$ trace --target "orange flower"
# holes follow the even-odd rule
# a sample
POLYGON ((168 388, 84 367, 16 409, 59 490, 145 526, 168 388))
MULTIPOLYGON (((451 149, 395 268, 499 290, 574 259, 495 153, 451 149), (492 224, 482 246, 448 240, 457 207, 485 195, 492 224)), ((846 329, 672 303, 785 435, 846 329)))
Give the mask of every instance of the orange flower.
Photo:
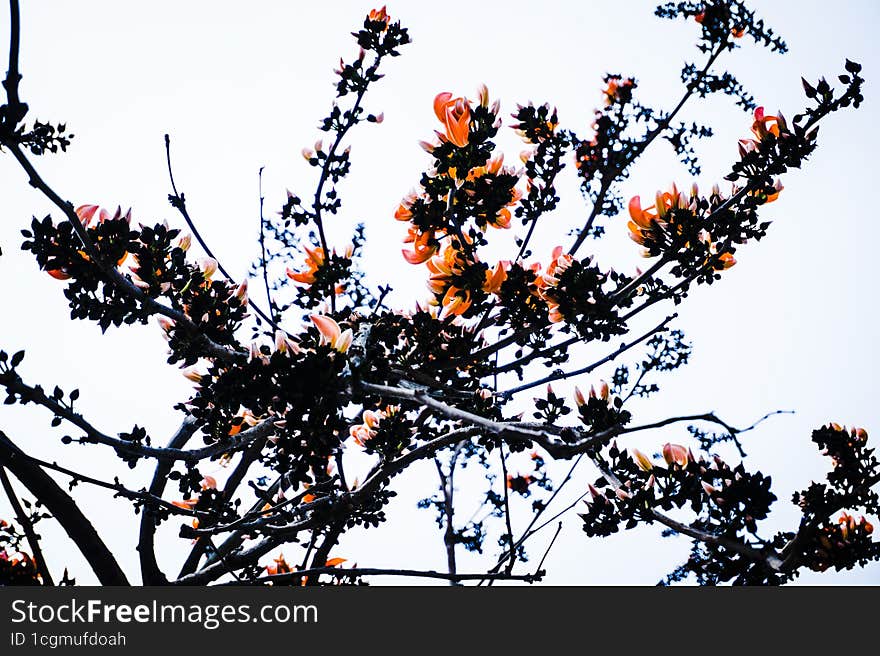
MULTIPOLYGON (((98 215, 98 223, 102 223, 108 220, 117 220, 124 219, 130 223, 131 219, 131 212, 130 208, 123 216, 120 206, 112 216, 106 210, 101 208, 97 205, 82 205, 75 208, 75 213, 83 227, 88 228, 93 225, 96 212, 98 215)), ((66 268, 62 267, 57 269, 47 270, 47 274, 58 280, 67 280, 72 277, 66 268)), ((123 253, 117 262, 117 266, 121 265, 129 253, 123 253)), ((83 251, 79 251, 80 256, 86 261, 90 261, 88 257, 83 251)))
POLYGON ((66 280, 71 278, 71 275, 63 268, 57 269, 47 270, 48 275, 58 280, 66 280))
POLYGON ((286 561, 282 553, 272 561, 274 564, 265 566, 266 571, 268 575, 284 574, 293 572, 292 569, 286 561))
POLYGON ((442 309, 439 318, 442 320, 449 316, 458 316, 464 314, 470 307, 472 302, 470 292, 466 290, 461 290, 451 285, 447 291, 441 303, 442 309))
POLYGON ((391 19, 386 10, 386 6, 382 6, 380 10, 373 9, 369 12, 368 16, 368 20, 372 22, 384 22, 386 27, 383 29, 386 29, 391 19))
POLYGON ((533 267, 537 275, 535 282, 538 291, 538 295, 548 306, 548 320, 552 323, 560 323, 564 318, 559 309, 559 304, 551 292, 552 288, 559 283, 558 275, 565 271, 571 264, 573 260, 572 256, 564 253, 561 246, 556 246, 552 252, 552 258, 544 273, 539 273, 540 265, 533 267))
POLYGON ((324 251, 320 246, 313 249, 304 246, 306 253, 305 266, 305 270, 297 271, 287 268, 287 276, 296 282, 302 284, 309 285, 315 283, 315 274, 323 264, 325 260, 324 251))
POLYGON ((603 91, 603 95, 605 99, 606 106, 610 107, 614 102, 620 98, 621 94, 621 89, 627 89, 632 87, 635 82, 633 78, 623 78, 619 76, 613 76, 608 79, 607 87, 603 91))
POLYGON ((406 243, 410 241, 413 243, 413 251, 403 249, 402 252, 404 259, 411 264, 415 265, 424 263, 430 259, 437 253, 439 247, 431 232, 418 233, 418 231, 411 228, 408 237, 403 241, 406 243))
POLYGON ((505 265, 509 266, 509 262, 498 262, 494 269, 487 270, 485 274, 485 281, 482 287, 484 292, 496 294, 500 291, 501 287, 507 276, 505 265))
POLYGON ((235 436, 245 428, 254 426, 259 422, 250 410, 242 409, 235 417, 241 417, 241 421, 233 424, 228 433, 231 436, 235 436))
POLYGON ((450 92, 442 92, 434 98, 434 110, 437 117, 444 125, 446 134, 438 133, 442 141, 447 140, 459 147, 467 146, 469 138, 470 108, 467 100, 461 97, 453 98, 450 92))
POLYGON ((716 268, 723 270, 729 269, 736 264, 736 260, 732 254, 728 252, 725 252, 720 255, 716 264, 716 268))
POLYGON ((362 414, 363 423, 350 427, 349 432, 355 443, 359 446, 364 447, 367 441, 376 436, 378 428, 382 420, 399 412, 401 406, 395 405, 389 405, 381 410, 365 410, 362 414))

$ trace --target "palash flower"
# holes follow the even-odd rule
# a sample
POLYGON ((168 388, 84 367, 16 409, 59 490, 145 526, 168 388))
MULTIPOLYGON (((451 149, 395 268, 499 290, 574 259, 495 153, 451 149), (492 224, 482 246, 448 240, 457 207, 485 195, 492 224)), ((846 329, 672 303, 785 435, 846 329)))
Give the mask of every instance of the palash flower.
POLYGON ((470 292, 459 288, 451 284, 452 276, 461 274, 465 263, 461 256, 461 252, 454 247, 451 243, 447 243, 441 252, 427 260, 427 267, 431 273, 428 283, 429 289, 437 296, 442 295, 440 318, 443 319, 450 315, 455 316, 463 314, 470 306, 472 302, 470 292))
POLYGON ((469 140, 470 108, 468 101, 461 97, 454 98, 450 92, 442 92, 434 98, 434 111, 436 116, 444 125, 445 133, 437 133, 442 141, 448 141, 459 147, 467 146, 469 140))
POLYGON ((635 82, 633 78, 623 78, 619 76, 613 76, 608 79, 607 87, 603 91, 606 107, 610 107, 614 102, 620 99, 621 95, 621 89, 631 88, 635 82))
POLYGON ((107 221, 126 220, 127 224, 131 222, 131 209, 129 208, 124 215, 119 205, 113 215, 106 210, 97 205, 81 205, 75 209, 75 213, 83 226, 87 228, 91 227, 96 223, 103 223, 107 221), (94 219, 97 213, 97 220, 94 219))
MULTIPOLYGON (((631 220, 627 223, 631 239, 642 245, 646 245, 654 239, 653 235, 656 230, 664 230, 668 225, 667 217, 672 209, 689 207, 695 198, 688 199, 685 195, 680 193, 674 183, 667 192, 657 192, 655 199, 655 204, 646 208, 642 208, 640 195, 634 196, 630 201, 628 207, 631 220)), ((643 255, 650 257, 652 253, 645 251, 643 255)))
POLYGON ((839 525, 842 538, 846 540, 852 532, 861 527, 867 535, 873 534, 873 525, 863 516, 857 520, 851 515, 846 512, 842 512, 841 515, 837 521, 839 525))
POLYGON ((312 321, 320 333, 322 344, 329 344, 332 348, 341 353, 345 353, 350 346, 353 340, 353 332, 349 329, 342 331, 338 323, 333 319, 325 315, 309 315, 312 321))
MULTIPOLYGON (((86 204, 77 207, 74 211, 82 226, 87 229, 95 225, 109 221, 124 220, 130 224, 131 220, 131 209, 128 209, 124 215, 119 205, 112 216, 107 210, 97 205, 91 204, 86 204)), ((71 278, 70 273, 63 267, 61 268, 47 270, 48 275, 58 280, 67 280, 71 278)), ((90 261, 89 257, 82 249, 77 253, 82 257, 84 261, 90 261)), ((117 266, 121 265, 129 253, 125 252, 118 260, 116 264, 117 266)))
MULTIPOLYGON (((735 27, 731 29, 730 35, 736 38, 740 38, 744 36, 746 32, 745 27, 735 27)), ((705 10, 695 15, 694 18, 695 21, 701 24, 704 22, 706 15, 705 10)))
POLYGON ((384 22, 386 27, 383 29, 387 29, 391 19, 390 15, 386 12, 386 6, 383 6, 379 9, 373 9, 369 12, 368 16, 368 20, 372 22, 384 22))
POLYGON ((378 428, 382 420, 399 412, 401 406, 395 405, 389 405, 381 410, 365 410, 362 414, 362 423, 354 426, 350 427, 349 432, 355 443, 360 447, 364 447, 368 441, 376 436, 378 428))
POLYGON ((228 436, 234 436, 241 432, 244 428, 255 426, 259 421, 249 409, 242 408, 236 416, 237 417, 241 417, 241 421, 233 424, 228 432, 228 436))
POLYGON ((777 139, 783 136, 789 132, 786 120, 780 112, 776 115, 765 115, 764 107, 757 107, 754 112, 754 119, 751 128, 752 133, 756 139, 741 139, 739 142, 739 151, 741 157, 752 151, 760 148, 761 143, 771 135, 777 139))
POLYGON ((305 270, 296 271, 288 267, 286 271, 288 277, 298 283, 306 285, 312 285, 315 281, 315 274, 323 264, 325 260, 323 248, 319 247, 311 249, 307 246, 303 248, 306 252, 305 265, 305 270))
POLYGON ((539 274, 540 265, 534 268, 537 275, 535 282, 539 297, 548 305, 548 320, 552 323, 560 323, 564 318, 559 309, 559 303, 548 292, 559 283, 558 275, 570 267, 573 260, 571 255, 564 253, 561 246, 556 246, 552 252, 551 260, 544 272, 539 274))
POLYGON ((507 270, 510 266, 510 261, 501 261, 496 264, 495 269, 487 269, 485 276, 485 281, 482 287, 483 291, 493 294, 497 294, 500 290, 502 285, 507 277, 507 270))
POLYGON ((528 490, 528 488, 533 481, 533 477, 529 475, 519 474, 513 475, 515 474, 508 473, 506 477, 506 487, 511 490, 523 494, 528 490))
POLYGON ((282 553, 280 553, 278 557, 273 560, 273 564, 265 566, 266 573, 271 576, 272 575, 291 573, 293 570, 286 561, 282 553))
POLYGON ((402 249, 402 254, 405 260, 411 264, 417 265, 424 263, 433 257, 437 252, 439 247, 437 242, 434 238, 433 232, 419 232, 417 228, 411 226, 408 236, 404 239, 404 243, 413 243, 413 250, 402 249))

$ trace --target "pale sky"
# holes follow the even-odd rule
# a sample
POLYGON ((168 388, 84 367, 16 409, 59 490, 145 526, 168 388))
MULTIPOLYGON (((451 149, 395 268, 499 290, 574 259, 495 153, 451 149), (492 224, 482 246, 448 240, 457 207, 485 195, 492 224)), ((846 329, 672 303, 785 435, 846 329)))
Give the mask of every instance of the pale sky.
MULTIPOLYGON (((308 194, 315 177, 298 153, 321 136, 316 125, 333 101, 333 67, 357 51, 350 33, 372 6, 360 2, 304 3, 208 1, 135 3, 45 0, 22 3, 21 92, 35 119, 65 121, 77 137, 68 153, 37 161, 46 180, 71 202, 132 207, 135 220, 181 222, 168 203, 163 134, 171 133, 176 180, 205 239, 232 273, 243 277, 257 251, 257 170, 263 165, 267 213, 280 209, 286 189, 308 194)), ((661 382, 661 393, 633 408, 639 421, 714 410, 733 425, 746 425, 772 409, 796 409, 796 415, 775 417, 744 438, 751 468, 772 475, 778 500, 766 531, 795 528, 798 515, 789 496, 823 476, 829 465, 810 443, 810 431, 830 421, 865 427, 880 442, 880 408, 874 398, 877 362, 875 277, 868 275, 880 233, 874 214, 878 56, 874 43, 879 11, 875 2, 759 1, 751 4, 788 43, 791 52, 782 57, 743 39, 744 48, 720 59, 769 111, 794 115, 803 105, 800 77, 837 76, 846 57, 862 63, 867 81, 862 109, 837 113, 821 126, 818 149, 805 169, 788 174, 782 196, 763 215, 774 222, 766 239, 737 251, 738 264, 713 288, 696 290, 680 309, 679 326, 695 344, 692 363, 661 382)), ((342 188, 343 216, 328 228, 330 243, 343 247, 358 219, 367 222, 366 269, 376 283, 390 282, 396 289, 389 302, 403 308, 426 296, 422 275, 398 255, 405 229, 391 215, 430 162, 416 141, 430 138, 436 126, 430 102, 440 90, 468 96, 484 81, 507 117, 517 103, 549 101, 557 107, 562 125, 586 137, 605 71, 636 76, 644 102, 670 109, 681 93, 679 74, 683 61, 703 61, 694 47, 696 25, 656 20, 648 1, 396 2, 387 10, 409 28, 414 41, 383 69, 386 77, 369 92, 367 110, 386 113, 384 124, 359 126, 351 136, 353 172, 342 188)), ((143 424, 158 443, 168 438, 181 417, 171 409, 192 387, 165 359, 165 346, 155 325, 111 330, 103 337, 95 323, 70 322, 61 284, 38 270, 30 254, 19 251, 21 227, 51 211, 10 157, 0 155, 0 236, 4 307, 0 349, 29 351, 21 371, 27 382, 81 389, 80 411, 108 434, 143 424)), ((546 563, 548 584, 652 584, 685 559, 690 542, 682 538, 659 540, 659 528, 628 531, 606 539, 587 539, 572 513, 546 563)), ((353 531, 334 552, 363 566, 445 568, 443 545, 431 513, 415 510, 415 500, 433 493, 436 477, 430 464, 395 480, 389 523, 367 532, 353 531)), ((146 484, 152 468, 115 470, 113 452, 99 447, 62 447, 41 409, 1 406, 0 427, 27 451, 109 479, 117 473, 133 488, 146 484)), ((691 103, 681 117, 711 124, 717 135, 699 145, 706 189, 726 173, 751 122, 728 98, 691 103)), ((137 580, 136 533, 128 504, 82 485, 74 492, 128 572, 137 580)), ((692 181, 663 144, 656 144, 623 187, 625 197, 692 181)), ((587 213, 570 165, 559 188, 564 199, 535 243, 536 257, 543 259, 587 213)), ((621 217, 607 222, 608 242, 595 250, 603 264, 627 271, 642 264, 621 217)), ((94 580, 58 529, 40 525, 52 574, 68 563, 82 584, 94 580)), ((880 583, 880 565, 852 572, 802 576, 808 583, 880 583)), ((159 532, 160 564, 176 573, 182 553, 173 521, 159 532)), ((627 442, 648 451, 686 436, 683 427, 627 442)), ((585 467, 559 504, 579 495, 596 474, 585 467)), ((523 145, 508 129, 499 143, 513 162, 523 145)), ((460 554, 459 571, 479 571, 480 560, 460 554)), ((550 536, 537 537, 528 551, 538 559, 550 536)), ((5 51, 8 16, 0 11, 0 51, 5 51)), ((587 363, 607 351, 591 346, 582 356, 587 363)), ((656 323, 672 310, 665 306, 644 321, 656 323)), ((529 522, 524 504, 513 527, 529 522)), ((463 501, 459 513, 469 517, 474 504, 463 501)))

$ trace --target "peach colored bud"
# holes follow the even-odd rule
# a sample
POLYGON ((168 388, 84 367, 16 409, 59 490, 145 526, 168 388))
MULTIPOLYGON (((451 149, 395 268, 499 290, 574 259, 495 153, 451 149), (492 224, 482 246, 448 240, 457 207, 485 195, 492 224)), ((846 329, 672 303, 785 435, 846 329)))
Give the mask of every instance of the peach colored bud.
POLYGON ((303 148, 301 152, 302 152, 302 155, 305 160, 310 161, 315 157, 315 152, 308 148, 303 148))
POLYGON ((605 499, 604 495, 595 488, 592 484, 588 483, 588 489, 591 495, 594 500, 605 499))
POLYGON ((365 425, 370 428, 374 428, 378 425, 382 418, 381 414, 370 410, 366 410, 363 413, 364 426, 365 425))
POLYGON ((374 122, 378 124, 383 122, 384 120, 384 112, 380 112, 379 114, 375 115, 375 119, 374 122))
POLYGON ((478 391, 478 395, 481 399, 485 400, 492 399, 493 395, 492 391, 486 388, 483 388, 478 391))
POLYGON ((643 489, 647 490, 653 488, 655 484, 655 478, 654 474, 651 474, 647 480, 643 487, 643 489))
POLYGON ((201 262, 201 267, 205 280, 210 280, 215 273, 218 269, 219 265, 216 259, 212 258, 204 258, 201 262))
POLYGON ((676 464, 683 468, 688 465, 688 449, 680 445, 667 443, 662 447, 662 452, 664 459, 669 466, 676 464))
POLYGON ((191 381, 196 383, 200 383, 202 379, 202 375, 195 370, 194 368, 190 367, 191 368, 184 369, 182 373, 184 377, 191 381))
POLYGON ((632 498, 632 495, 625 490, 621 487, 615 490, 615 495, 622 501, 624 501, 632 498))
POLYGON ((332 345, 334 349, 341 353, 345 353, 350 346, 353 340, 353 333, 349 328, 344 331, 342 331, 337 339, 333 341, 332 345))
POLYGON ((480 105, 484 107, 488 107, 489 98, 489 94, 487 86, 483 82, 478 88, 478 100, 480 105))
POLYGON ((428 142, 420 140, 418 142, 419 146, 429 154, 433 152, 436 146, 428 142))
POLYGON ((710 496, 716 493, 717 489, 705 481, 701 481, 701 485, 705 493, 710 496))
POLYGON ((170 333, 175 327, 175 322, 172 320, 162 316, 157 317, 157 322, 162 330, 166 333, 170 333))
POLYGON ((181 250, 186 251, 191 247, 192 237, 190 234, 185 234, 178 239, 177 245, 181 250))
POLYGON ((586 404, 586 400, 583 395, 582 391, 577 387, 575 387, 574 394, 574 398, 577 406, 580 407, 584 406, 586 404))
POLYGON ((609 396, 609 387, 606 381, 600 381, 598 392, 598 397, 602 400, 607 400, 609 396))
POLYGON ((630 451, 639 468, 646 472, 650 472, 653 468, 653 464, 650 458, 643 453, 639 450, 634 448, 630 451))
POLYGON ((213 489, 217 489, 217 483, 215 478, 211 476, 207 475, 202 478, 201 484, 201 490, 213 489))
POLYGON ((234 295, 240 302, 243 306, 247 305, 247 301, 248 279, 244 279, 236 289, 234 295))

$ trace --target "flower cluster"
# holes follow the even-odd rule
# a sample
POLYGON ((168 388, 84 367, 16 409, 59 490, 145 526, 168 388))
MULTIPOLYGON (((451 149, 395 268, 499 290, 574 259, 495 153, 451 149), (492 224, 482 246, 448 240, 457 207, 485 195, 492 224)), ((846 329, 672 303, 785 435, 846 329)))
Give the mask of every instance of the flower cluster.
POLYGON ((434 158, 434 167, 423 175, 419 189, 405 197, 395 212, 395 219, 410 224, 404 242, 412 244, 412 250, 405 249, 402 253, 408 262, 415 265, 426 263, 431 274, 430 288, 434 295, 432 303, 440 307, 444 316, 473 314, 481 301, 500 287, 505 267, 502 262, 491 268, 479 260, 476 249, 485 242, 484 231, 488 228, 509 228, 512 216, 511 211, 523 196, 517 186, 519 173, 503 164, 503 155, 495 155, 492 141, 500 125, 498 102, 489 107, 488 91, 482 86, 476 102, 446 92, 436 95, 433 111, 444 129, 436 131, 437 142, 421 144, 434 158))

